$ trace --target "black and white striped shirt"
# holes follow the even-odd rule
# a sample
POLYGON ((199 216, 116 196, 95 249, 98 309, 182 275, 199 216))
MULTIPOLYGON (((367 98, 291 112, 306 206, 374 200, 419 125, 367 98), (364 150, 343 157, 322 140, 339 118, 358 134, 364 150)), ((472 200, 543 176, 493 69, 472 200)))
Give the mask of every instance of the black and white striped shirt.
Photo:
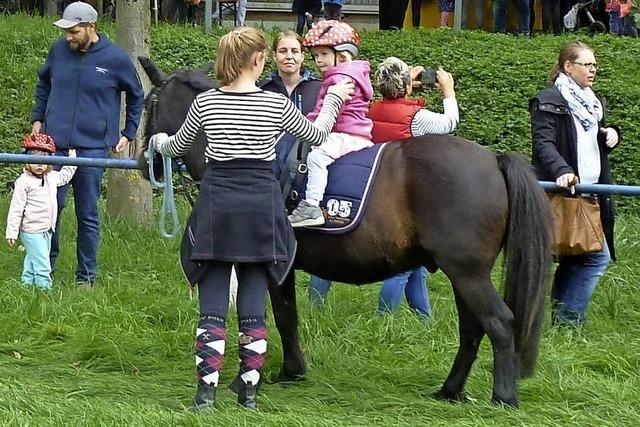
POLYGON ((159 147, 159 151, 172 157, 180 156, 188 151, 199 129, 203 129, 206 136, 207 144, 204 157, 211 160, 226 161, 239 158, 269 161, 275 158, 275 138, 283 131, 289 132, 298 138, 314 145, 323 143, 333 126, 342 104, 341 98, 334 94, 327 94, 323 103, 322 111, 314 123, 306 119, 290 100, 280 94, 259 90, 252 92, 225 92, 219 89, 212 89, 197 96, 192 104, 185 120, 178 132, 159 147))
POLYGON ((448 134, 453 132, 456 128, 459 122, 459 112, 457 102, 455 98, 443 98, 444 113, 442 114, 433 112, 425 108, 419 110, 414 116, 411 123, 411 132, 414 137, 430 134, 448 134))

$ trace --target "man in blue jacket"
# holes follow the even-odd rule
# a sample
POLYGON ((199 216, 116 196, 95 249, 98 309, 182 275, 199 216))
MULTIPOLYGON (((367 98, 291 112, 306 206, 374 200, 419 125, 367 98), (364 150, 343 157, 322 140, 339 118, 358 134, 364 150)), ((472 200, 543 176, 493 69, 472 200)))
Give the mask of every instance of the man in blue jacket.
MULTIPOLYGON (((78 157, 105 158, 109 156, 109 150, 122 153, 130 142, 135 139, 143 105, 144 92, 133 63, 127 53, 109 41, 104 33, 98 33, 96 29, 97 11, 88 4, 79 1, 70 4, 64 11, 63 18, 53 24, 65 30, 65 36, 54 43, 43 66, 38 71, 39 80, 36 87, 35 104, 31 117, 33 133, 45 132, 53 137, 58 150, 57 155, 67 155, 69 149, 75 148, 78 157), (124 129, 120 130, 121 92, 126 94, 126 119, 124 129)), ((79 167, 70 183, 74 190, 75 210, 78 225, 76 282, 84 287, 92 286, 96 280, 99 231, 98 201, 104 169, 95 167, 79 167)), ((53 267, 59 251, 60 214, 53 237, 50 256, 53 267)), ((64 207, 68 185, 58 189, 58 200, 59 214, 64 207)))

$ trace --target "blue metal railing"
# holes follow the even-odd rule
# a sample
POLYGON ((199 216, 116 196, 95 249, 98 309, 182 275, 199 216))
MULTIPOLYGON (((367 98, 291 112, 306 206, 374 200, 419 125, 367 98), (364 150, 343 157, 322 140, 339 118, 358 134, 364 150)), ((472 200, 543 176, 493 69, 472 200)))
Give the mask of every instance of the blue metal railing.
POLYGON ((67 165, 91 167, 117 168, 124 169, 139 169, 138 164, 136 160, 128 159, 100 158, 69 157, 63 156, 43 156, 22 154, 0 153, 0 163, 23 163, 61 165, 67 165))
MULTIPOLYGON (((576 193, 603 194, 617 194, 629 196, 640 196, 640 186, 604 184, 578 184, 576 187, 576 193)), ((538 182, 545 191, 559 191, 563 188, 557 186, 555 182, 543 181, 538 182)))
MULTIPOLYGON (((54 156, 39 156, 22 154, 0 153, 0 163, 33 163, 59 165, 71 165, 89 167, 95 167, 129 169, 138 169, 138 161, 131 159, 94 158, 54 156)), ((159 226, 161 235, 167 238, 175 237, 179 231, 180 226, 174 200, 172 181, 171 159, 163 156, 164 182, 158 182, 155 178, 151 162, 149 162, 149 173, 151 185, 156 188, 162 189, 164 193, 160 215, 160 222, 159 226), (171 232, 166 229, 166 215, 171 216, 172 222, 171 232)), ((597 184, 577 184, 576 193, 605 194, 618 194, 628 196, 640 196, 640 186, 597 184)), ((554 182, 544 181, 538 181, 544 190, 550 192, 562 190, 554 182)), ((151 159, 154 154, 153 147, 151 143, 146 154, 151 159)))
MULTIPOLYGON (((0 163, 23 163, 61 165, 126 169, 134 170, 139 168, 137 160, 129 159, 99 158, 74 157, 58 156, 43 156, 22 154, 0 153, 0 163)), ((159 224, 160 234, 166 238, 171 238, 176 237, 180 229, 180 225, 175 205, 172 181, 171 159, 163 156, 164 182, 162 183, 158 182, 153 175, 152 162, 149 162, 150 181, 152 186, 163 190, 163 199, 160 214, 159 224), (171 216, 172 224, 171 231, 167 231, 166 220, 167 215, 171 216)), ((153 149, 151 146, 148 156, 153 156, 153 149)))

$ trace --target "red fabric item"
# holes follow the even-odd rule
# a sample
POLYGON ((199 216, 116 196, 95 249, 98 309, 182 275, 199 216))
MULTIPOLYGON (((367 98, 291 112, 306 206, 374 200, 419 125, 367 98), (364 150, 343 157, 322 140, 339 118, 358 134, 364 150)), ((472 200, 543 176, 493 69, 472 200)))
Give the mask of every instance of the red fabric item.
POLYGON ((52 137, 46 134, 40 133, 36 133, 30 134, 24 136, 22 146, 27 150, 38 150, 48 152, 54 154, 56 151, 56 146, 54 141, 52 137))
POLYGON ((625 3, 621 3, 620 6, 620 15, 623 17, 625 17, 629 15, 631 8, 633 5, 633 0, 629 0, 625 3))
POLYGON ((325 20, 317 23, 308 31, 304 39, 304 47, 323 47, 321 46, 333 47, 345 44, 351 44, 358 46, 360 42, 360 38, 356 30, 346 23, 334 20, 325 20))
POLYGON ((373 102, 369 110, 369 118, 373 121, 372 140, 375 143, 379 143, 412 137, 411 130, 411 123, 416 113, 426 105, 424 100, 416 100, 400 98, 396 99, 385 99, 373 102))

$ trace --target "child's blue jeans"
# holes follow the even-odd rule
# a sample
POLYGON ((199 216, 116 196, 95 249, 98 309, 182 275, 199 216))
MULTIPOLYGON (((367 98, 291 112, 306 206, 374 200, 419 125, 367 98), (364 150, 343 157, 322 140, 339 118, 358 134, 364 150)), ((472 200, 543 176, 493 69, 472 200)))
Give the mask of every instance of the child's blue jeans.
POLYGON ((611 34, 620 35, 624 35, 624 28, 623 17, 621 17, 619 11, 610 11, 609 14, 609 24, 610 30, 609 28, 611 34))
POLYGON ((51 245, 51 240, 52 234, 50 230, 42 233, 34 233, 20 232, 20 238, 26 251, 21 279, 23 284, 34 285, 45 290, 51 288, 52 283, 51 278, 51 266, 49 256, 51 245))

